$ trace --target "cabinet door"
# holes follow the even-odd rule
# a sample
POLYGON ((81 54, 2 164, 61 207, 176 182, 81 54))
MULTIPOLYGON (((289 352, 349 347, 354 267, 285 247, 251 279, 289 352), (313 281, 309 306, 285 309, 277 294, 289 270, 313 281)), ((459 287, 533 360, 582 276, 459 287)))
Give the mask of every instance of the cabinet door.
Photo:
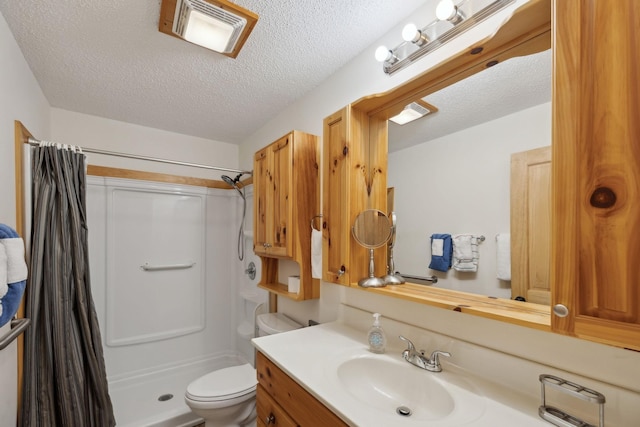
POLYGON ((269 189, 267 198, 271 203, 268 211, 269 219, 267 228, 269 235, 267 236, 270 244, 269 251, 273 256, 288 257, 293 257, 293 239, 288 237, 291 233, 292 207, 291 199, 293 158, 292 153, 293 142, 290 134, 269 145, 272 171, 269 183, 269 189))
POLYGON ((347 140, 349 125, 349 106, 324 119, 323 131, 323 155, 324 159, 323 192, 323 281, 331 282, 349 286, 349 266, 350 220, 349 216, 350 206, 349 202, 350 162, 349 144, 347 140))
POLYGON ((613 2, 606 0, 555 0, 555 12, 553 112, 553 183, 554 199, 552 275, 553 302, 567 308, 553 306, 552 327, 556 331, 610 344, 640 350, 640 270, 637 263, 640 258, 640 85, 637 80, 640 73, 640 1, 613 2))
POLYGON ((268 242, 267 233, 267 190, 270 179, 270 173, 268 165, 268 154, 269 152, 268 147, 257 152, 254 157, 254 172, 253 176, 254 190, 254 207, 255 211, 254 216, 254 252, 259 255, 266 254, 268 242))

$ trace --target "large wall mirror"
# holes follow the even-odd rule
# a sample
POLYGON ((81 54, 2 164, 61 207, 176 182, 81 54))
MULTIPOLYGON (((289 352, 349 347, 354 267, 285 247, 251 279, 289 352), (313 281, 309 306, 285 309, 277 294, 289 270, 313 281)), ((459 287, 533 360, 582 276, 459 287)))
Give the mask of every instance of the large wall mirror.
MULTIPOLYGON (((532 232, 532 236, 514 236, 518 242, 524 237, 534 239, 527 245, 549 241, 549 230, 541 226, 536 231, 529 227, 511 227, 512 222, 535 220, 523 217, 511 218, 511 159, 513 153, 525 153, 551 144, 551 49, 538 53, 509 59, 420 99, 437 108, 437 112, 401 126, 389 121, 388 138, 388 185, 394 189, 393 209, 397 218, 397 233, 394 250, 395 267, 401 273, 416 276, 438 276, 436 287, 510 299, 519 296, 532 300, 524 291, 512 291, 512 281, 523 281, 523 277, 516 274, 509 280, 498 280, 498 249, 496 236, 509 237, 513 228, 519 233, 532 232), (478 246, 478 272, 463 272, 450 269, 447 273, 428 269, 431 253, 430 236, 437 233, 468 234, 486 237, 478 246)), ((512 269, 525 269, 540 288, 548 287, 549 277, 532 266, 517 264, 532 262, 517 256, 511 256, 512 269)), ((530 208, 550 213, 549 181, 542 180, 540 192, 549 197, 530 208)), ((548 252, 539 255, 550 257, 548 252)))
MULTIPOLYGON (((438 278, 437 284, 409 279, 406 284, 371 290, 376 293, 550 331, 549 283, 548 272, 531 271, 530 277, 545 284, 546 290, 512 294, 513 281, 498 279, 496 235, 511 233, 513 216, 510 196, 512 179, 511 160, 514 153, 546 151, 549 157, 547 170, 550 174, 552 53, 551 48, 551 8, 548 0, 531 0, 515 10, 496 32, 390 91, 365 97, 350 106, 354 111, 368 116, 368 136, 373 187, 378 195, 383 189, 376 185, 376 174, 385 172, 384 191, 394 195, 392 200, 387 199, 388 210, 395 212, 397 219, 397 234, 393 251, 396 270, 406 275, 438 278), (477 272, 437 271, 429 269, 432 234, 467 234, 486 237, 478 247, 479 259, 477 272), (389 120, 414 101, 437 107, 437 112, 402 126, 391 124, 389 120), (511 300, 515 296, 525 296, 526 302, 511 300)), ((550 262, 549 249, 542 249, 550 240, 550 231, 540 232, 529 226, 526 231, 531 239, 511 262, 530 270, 529 265, 519 262, 534 253, 550 262)), ((524 182, 534 182, 534 187, 545 187, 537 197, 550 197, 550 177, 545 182, 534 169, 524 182)), ((551 213, 550 204, 547 199, 537 204, 544 207, 531 213, 535 219, 544 219, 549 227, 551 213)))

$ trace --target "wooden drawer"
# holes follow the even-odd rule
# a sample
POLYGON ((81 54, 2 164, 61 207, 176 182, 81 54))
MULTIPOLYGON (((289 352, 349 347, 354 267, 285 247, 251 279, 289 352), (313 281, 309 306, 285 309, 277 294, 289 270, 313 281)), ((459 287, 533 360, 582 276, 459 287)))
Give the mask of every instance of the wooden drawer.
POLYGON ((297 427, 297 423, 292 419, 288 415, 281 406, 276 403, 262 386, 258 384, 257 391, 257 426, 280 427, 297 427))
MULTIPOLYGON (((298 425, 304 427, 321 426, 325 427, 334 426, 348 426, 341 419, 292 379, 259 351, 256 357, 256 366, 259 385, 258 394, 262 391, 270 396, 291 418, 298 425)), ((264 422, 264 418, 258 421, 264 422)))

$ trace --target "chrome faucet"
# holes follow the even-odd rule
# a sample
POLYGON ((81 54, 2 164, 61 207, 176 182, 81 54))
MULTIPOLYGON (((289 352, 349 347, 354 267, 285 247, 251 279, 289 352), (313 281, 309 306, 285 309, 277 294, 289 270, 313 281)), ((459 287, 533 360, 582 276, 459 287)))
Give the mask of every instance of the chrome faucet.
POLYGON ((402 352, 402 357, 407 361, 413 365, 431 372, 441 372, 442 368, 439 360, 439 356, 451 357, 451 353, 437 350, 431 353, 430 357, 426 358, 423 351, 418 352, 412 342, 408 339, 401 335, 400 334, 399 339, 407 342, 408 348, 402 352))

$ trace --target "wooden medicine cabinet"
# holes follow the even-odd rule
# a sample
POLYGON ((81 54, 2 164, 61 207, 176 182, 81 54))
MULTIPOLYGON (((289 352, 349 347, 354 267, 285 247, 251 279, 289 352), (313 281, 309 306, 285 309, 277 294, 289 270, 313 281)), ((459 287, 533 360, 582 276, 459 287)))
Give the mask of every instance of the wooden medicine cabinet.
POLYGON ((311 220, 319 214, 319 140, 317 136, 294 130, 255 153, 254 158, 254 251, 262 260, 262 275, 258 286, 276 294, 296 300, 305 300, 319 297, 319 279, 312 279, 311 270, 311 220), (286 284, 279 281, 279 260, 288 260, 297 263, 299 267, 300 285, 299 293, 289 292, 286 284))
MULTIPOLYGON (((354 242, 350 232, 353 220, 362 210, 372 208, 386 212, 387 120, 410 103, 510 58, 541 52, 551 47, 553 56, 551 226, 551 306, 501 299, 496 299, 415 284, 389 286, 366 291, 468 313, 542 330, 552 331, 640 351, 640 271, 635 265, 640 254, 635 230, 640 227, 640 133, 638 125, 640 86, 637 82, 640 53, 639 21, 628 18, 640 16, 640 5, 630 1, 613 8, 605 0, 531 0, 516 10, 494 35, 473 45, 391 91, 363 98, 324 119, 324 187, 331 189, 331 196, 323 199, 323 238, 324 280, 356 288, 358 279, 366 276, 368 265, 365 251, 354 242)), ((381 262, 376 262, 376 275, 384 274, 384 250, 378 250, 381 262)))

